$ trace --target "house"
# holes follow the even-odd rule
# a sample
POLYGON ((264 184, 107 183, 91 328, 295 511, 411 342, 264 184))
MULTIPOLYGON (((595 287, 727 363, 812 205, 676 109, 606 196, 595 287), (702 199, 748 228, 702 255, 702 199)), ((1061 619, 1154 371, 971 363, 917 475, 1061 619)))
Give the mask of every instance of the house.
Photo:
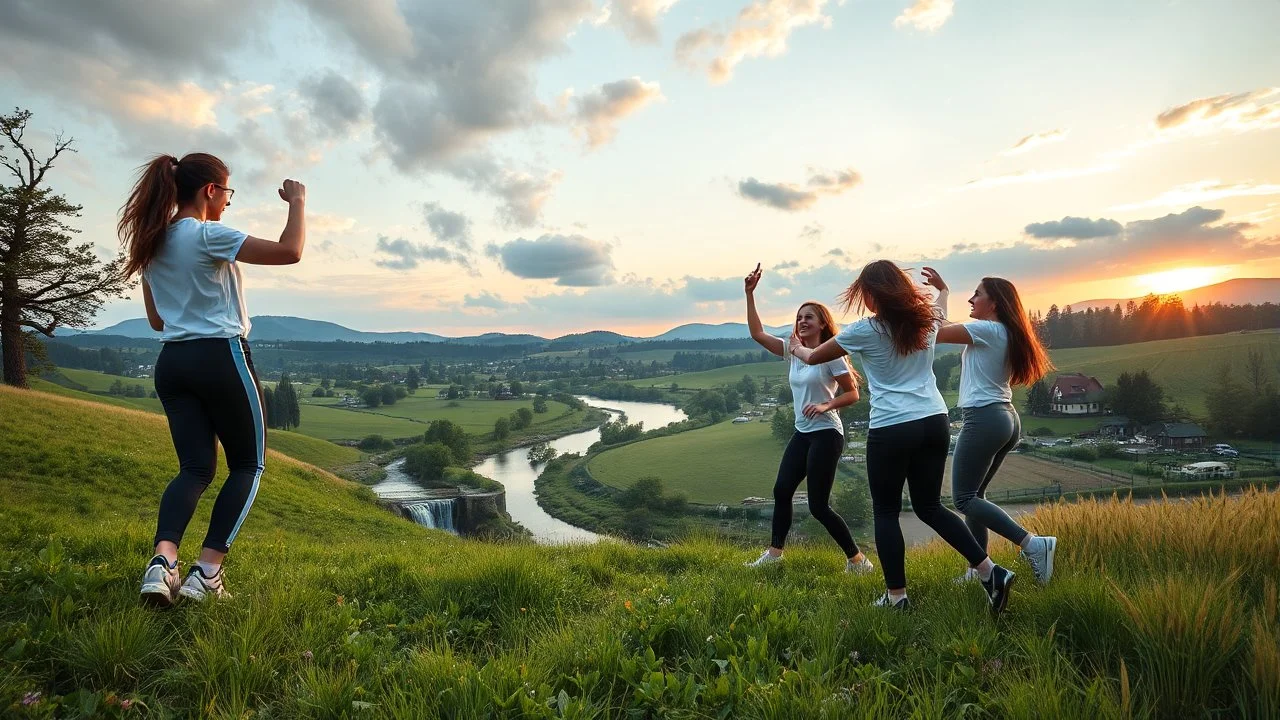
POLYGON ((1207 435, 1201 427, 1194 423, 1160 423, 1148 429, 1147 434, 1156 445, 1163 448, 1178 450, 1200 450, 1204 448, 1207 435))
POLYGON ((1132 438, 1138 425, 1130 419, 1124 416, 1110 416, 1103 419, 1098 426, 1097 431, 1100 436, 1106 438, 1132 438))
POLYGON ((1096 378, 1077 373, 1064 373, 1057 376, 1050 390, 1050 408, 1052 412, 1067 415, 1082 415, 1101 414, 1103 410, 1105 392, 1103 386, 1096 378))

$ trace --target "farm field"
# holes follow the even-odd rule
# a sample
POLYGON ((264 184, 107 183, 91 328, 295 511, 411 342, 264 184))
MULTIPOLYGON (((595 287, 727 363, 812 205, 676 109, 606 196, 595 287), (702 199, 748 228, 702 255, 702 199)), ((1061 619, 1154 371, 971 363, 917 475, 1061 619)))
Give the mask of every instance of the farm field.
MULTIPOLYGON (((662 479, 668 490, 685 492, 691 502, 706 504, 735 504, 749 496, 770 497, 784 445, 772 438, 769 424, 758 422, 735 424, 727 422, 666 437, 647 440, 603 452, 590 461, 588 468, 595 480, 612 487, 627 488, 641 477, 653 475, 662 479)), ((1061 481, 1064 491, 1104 488, 1115 485, 1106 475, 1068 467, 1020 454, 1011 454, 990 488, 990 492, 1043 488, 1061 481)), ((849 454, 865 455, 865 435, 850 436, 851 441, 863 445, 847 449, 849 454)), ((949 457, 942 494, 951 494, 949 457)), ((855 464, 856 472, 865 477, 865 465, 855 464)))

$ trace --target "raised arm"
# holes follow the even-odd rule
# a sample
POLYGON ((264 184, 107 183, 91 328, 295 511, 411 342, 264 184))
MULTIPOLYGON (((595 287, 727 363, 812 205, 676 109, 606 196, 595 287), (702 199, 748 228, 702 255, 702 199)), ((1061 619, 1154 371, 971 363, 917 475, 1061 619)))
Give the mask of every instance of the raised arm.
POLYGON ((962 344, 969 345, 973 344, 972 338, 964 323, 950 323, 940 328, 936 340, 937 343, 954 344, 962 344))
POLYGON ((950 324, 948 317, 949 287, 934 268, 928 267, 922 268, 922 274, 925 284, 934 287, 937 291, 934 304, 939 309, 942 322, 944 327, 950 324))
POLYGON ((756 268, 744 278, 744 289, 746 297, 747 321, 751 337, 760 345, 773 354, 783 357, 786 347, 782 339, 768 334, 764 329, 756 308, 754 298, 754 291, 758 284, 762 273, 759 263, 756 268))
POLYGON ((262 265, 282 265, 295 264, 301 260, 305 243, 305 187, 302 183, 292 180, 285 180, 278 192, 281 199, 288 203, 288 215, 285 227, 278 242, 250 236, 246 238, 236 257, 237 262, 262 265))

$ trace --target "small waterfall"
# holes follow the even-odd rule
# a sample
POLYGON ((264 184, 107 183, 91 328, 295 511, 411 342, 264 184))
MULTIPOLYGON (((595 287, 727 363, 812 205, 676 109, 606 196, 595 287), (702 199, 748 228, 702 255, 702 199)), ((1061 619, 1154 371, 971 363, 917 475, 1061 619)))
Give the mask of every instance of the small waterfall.
POLYGON ((450 499, 420 501, 404 507, 417 524, 430 528, 444 530, 457 535, 454 522, 455 500, 450 499))

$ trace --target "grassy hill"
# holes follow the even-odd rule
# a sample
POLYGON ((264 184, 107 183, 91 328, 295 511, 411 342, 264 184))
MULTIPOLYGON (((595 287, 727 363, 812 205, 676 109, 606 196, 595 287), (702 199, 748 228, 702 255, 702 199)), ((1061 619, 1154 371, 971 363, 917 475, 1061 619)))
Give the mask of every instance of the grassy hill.
MULTIPOLYGON (((880 577, 846 577, 832 551, 794 550, 783 565, 759 574, 741 567, 745 552, 697 538, 660 551, 615 544, 563 548, 478 543, 419 528, 374 505, 370 491, 272 452, 255 506, 227 564, 231 601, 155 612, 137 607, 137 581, 150 551, 156 502, 175 465, 162 417, 37 392, 0 390, 0 715, 22 717, 275 717, 794 718, 949 717, 978 713, 995 717, 1268 717, 1280 703, 1280 618, 1277 613, 1280 495, 1260 493, 1166 504, 1088 503, 1042 509, 1028 524, 1062 536, 1055 582, 1045 589, 1019 583, 1009 613, 993 623, 978 588, 950 583, 961 562, 938 545, 912 551, 907 559, 915 612, 900 615, 867 606, 881 589, 880 577)), ((202 500, 181 559, 192 559, 213 499, 212 491, 202 500)), ((1020 568, 1004 544, 996 558, 1020 568)))

